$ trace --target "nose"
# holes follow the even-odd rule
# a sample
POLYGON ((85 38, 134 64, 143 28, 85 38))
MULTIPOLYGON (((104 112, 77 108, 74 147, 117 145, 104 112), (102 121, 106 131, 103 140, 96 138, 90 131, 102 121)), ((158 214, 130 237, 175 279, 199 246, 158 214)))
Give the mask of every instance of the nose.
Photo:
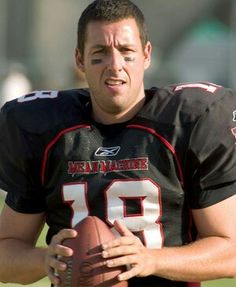
POLYGON ((109 69, 113 71, 121 71, 123 67, 124 61, 123 57, 119 52, 119 51, 114 50, 112 51, 111 52, 109 56, 109 69))

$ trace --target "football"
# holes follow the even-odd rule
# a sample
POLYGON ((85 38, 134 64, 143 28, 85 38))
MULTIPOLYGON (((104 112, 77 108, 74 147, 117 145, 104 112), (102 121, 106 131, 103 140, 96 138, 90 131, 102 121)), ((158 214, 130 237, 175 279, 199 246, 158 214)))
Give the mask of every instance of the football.
POLYGON ((57 273, 61 280, 61 284, 57 287, 85 287, 92 286, 103 287, 109 287, 113 286, 120 287, 127 287, 128 285, 127 281, 118 282, 117 275, 126 270, 125 267, 121 267, 109 268, 104 265, 104 260, 101 255, 102 249, 101 244, 107 241, 114 239, 115 237, 108 225, 97 217, 93 216, 88 216, 77 224, 74 228, 79 234, 76 238, 64 240, 63 245, 67 246, 73 249, 74 252, 72 257, 62 257, 60 260, 64 261, 67 265, 67 271, 57 273))

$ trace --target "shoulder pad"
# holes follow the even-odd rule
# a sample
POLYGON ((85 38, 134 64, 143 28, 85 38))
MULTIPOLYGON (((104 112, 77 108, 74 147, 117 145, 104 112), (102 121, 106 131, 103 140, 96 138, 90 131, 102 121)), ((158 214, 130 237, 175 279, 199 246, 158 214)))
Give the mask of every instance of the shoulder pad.
POLYGON ((83 90, 75 89, 76 90, 54 91, 35 91, 31 93, 18 98, 12 101, 6 103, 2 108, 2 112, 8 120, 13 121, 22 129, 29 132, 37 133, 41 133, 51 129, 63 123, 65 123, 72 118, 74 114, 80 115, 85 103, 89 101, 89 93, 87 90, 83 90))
POLYGON ((228 94, 230 90, 217 85, 206 82, 198 82, 196 83, 189 83, 177 84, 168 86, 161 88, 153 88, 147 92, 152 98, 148 105, 146 105, 144 112, 149 118, 158 119, 158 121, 165 123, 169 123, 171 122, 175 124, 187 124, 191 122, 193 123, 215 104, 218 102, 228 94))

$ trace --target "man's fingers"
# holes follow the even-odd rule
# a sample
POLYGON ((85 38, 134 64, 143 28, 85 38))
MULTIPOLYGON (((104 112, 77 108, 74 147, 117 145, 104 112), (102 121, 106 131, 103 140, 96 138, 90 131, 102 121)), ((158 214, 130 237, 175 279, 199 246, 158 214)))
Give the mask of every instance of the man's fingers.
POLYGON ((59 283, 58 271, 65 271, 67 267, 65 263, 58 260, 57 258, 53 257, 50 260, 50 268, 49 266, 47 274, 49 278, 49 279, 54 285, 58 285, 59 283))
POLYGON ((133 265, 133 267, 127 271, 122 273, 118 275, 118 280, 121 281, 127 280, 136 276, 138 276, 139 272, 140 274, 140 269, 138 265, 133 265))
POLYGON ((120 246, 119 246, 107 249, 102 251, 102 257, 105 258, 109 258, 124 255, 136 254, 137 253, 137 249, 136 246, 132 245, 122 245, 120 246))
POLYGON ((115 239, 104 243, 102 245, 103 250, 106 250, 111 248, 120 247, 118 246, 136 245, 138 244, 139 246, 139 239, 135 236, 133 234, 131 238, 131 236, 121 237, 115 239))
POLYGON ((73 251, 72 249, 62 245, 58 244, 53 244, 55 245, 50 246, 49 253, 50 254, 53 256, 57 255, 64 256, 66 257, 71 256, 73 255, 73 251))
POLYGON ((55 286, 59 285, 60 284, 60 280, 57 276, 53 270, 49 271, 47 275, 51 283, 55 286))
POLYGON ((60 261, 60 256, 56 258, 55 257, 51 257, 50 260, 50 267, 55 270, 65 271, 67 267, 66 263, 65 263, 62 261, 60 261))
POLYGON ((49 254, 53 255, 68 256, 72 256, 73 252, 73 250, 65 246, 63 246, 63 241, 66 239, 70 238, 74 238, 77 236, 77 232, 75 230, 71 229, 65 229, 63 230, 62 230, 52 238, 51 244, 49 246, 49 254))
POLYGON ((61 244, 63 240, 65 240, 67 238, 75 238, 77 236, 77 232, 75 230, 71 229, 63 229, 54 236, 53 235, 52 242, 50 243, 55 244, 61 244))
POLYGON ((119 232, 121 236, 134 236, 132 232, 120 221, 119 220, 115 220, 114 225, 115 229, 119 232))

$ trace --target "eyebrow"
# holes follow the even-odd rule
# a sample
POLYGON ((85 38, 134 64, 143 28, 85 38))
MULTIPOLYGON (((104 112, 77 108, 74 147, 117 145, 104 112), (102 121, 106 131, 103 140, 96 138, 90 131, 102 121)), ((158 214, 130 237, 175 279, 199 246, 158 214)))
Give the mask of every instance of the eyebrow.
POLYGON ((97 49, 106 49, 110 47, 108 46, 100 44, 99 44, 92 46, 90 49, 91 51, 97 49))
MULTIPOLYGON (((109 50, 110 48, 110 46, 109 45, 97 44, 93 46, 90 48, 90 51, 97 49, 102 49, 109 50)), ((126 47, 127 48, 131 48, 135 49, 135 45, 129 44, 122 44, 118 46, 118 48, 122 48, 126 47)))

